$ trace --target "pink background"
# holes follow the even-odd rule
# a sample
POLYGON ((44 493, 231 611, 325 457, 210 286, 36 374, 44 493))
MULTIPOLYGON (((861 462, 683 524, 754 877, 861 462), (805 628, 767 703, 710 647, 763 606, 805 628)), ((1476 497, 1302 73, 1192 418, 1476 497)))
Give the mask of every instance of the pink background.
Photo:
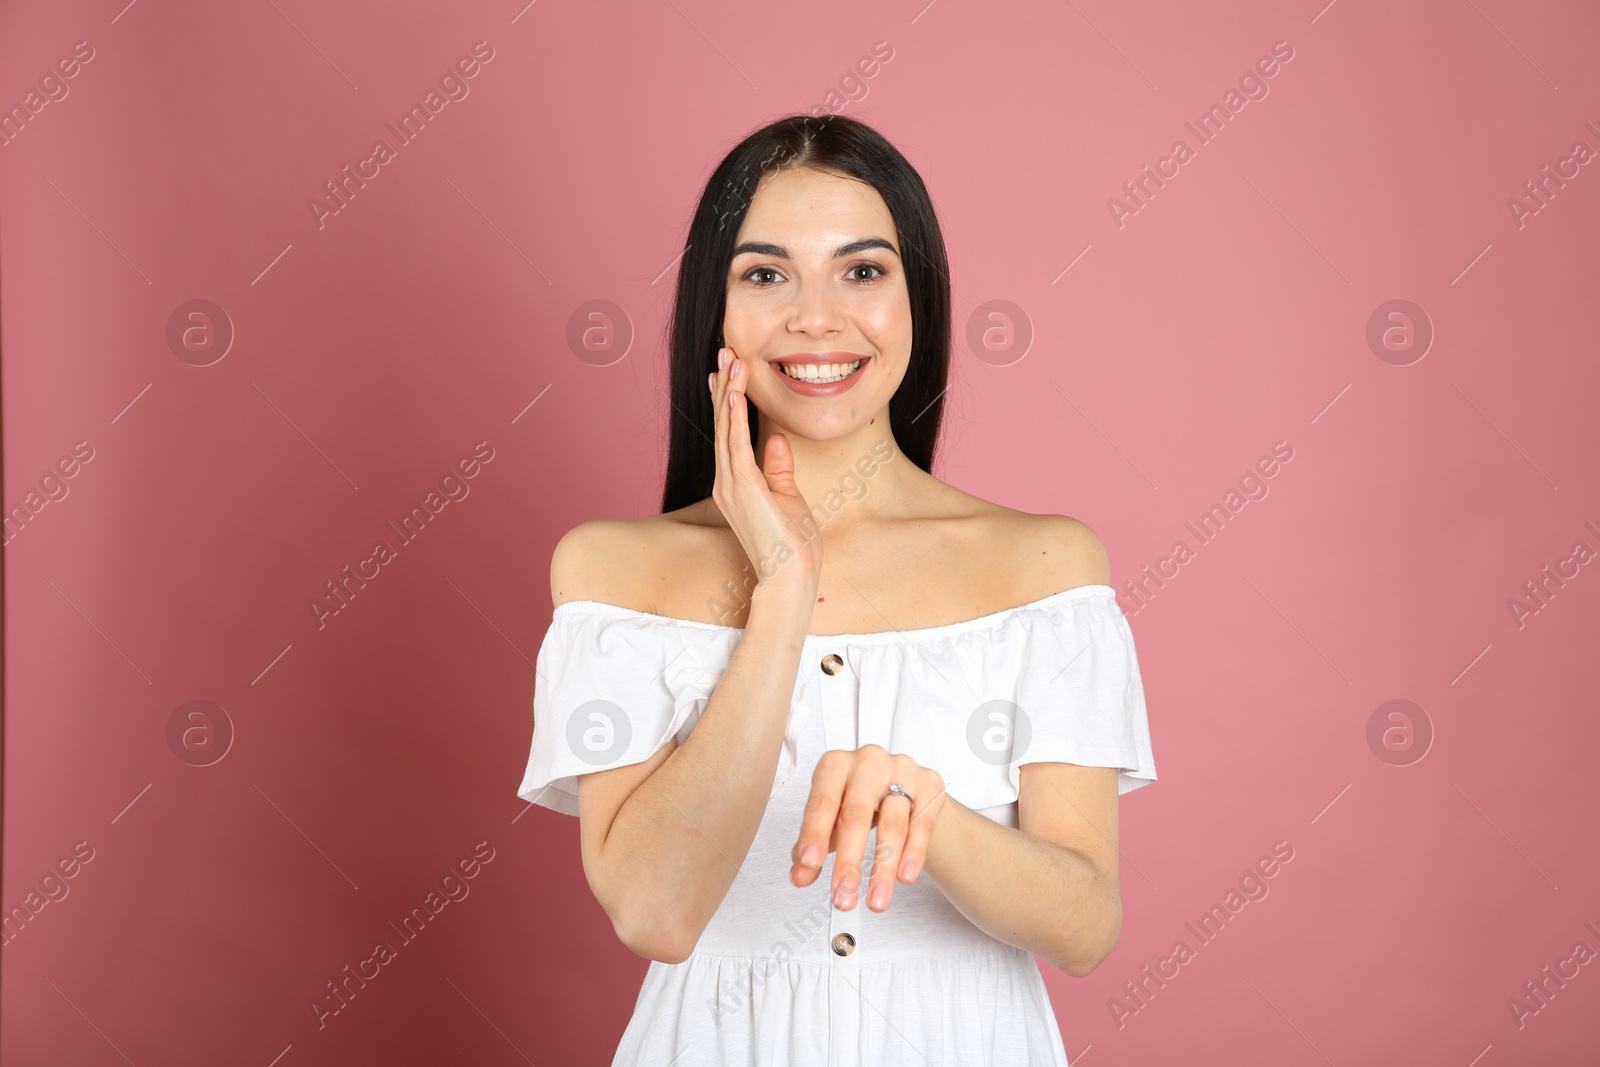
POLYGON ((1589 962, 1520 1027, 1507 1003, 1583 943, 1600 953, 1597 736, 1600 564, 1589 562, 1520 627, 1507 604, 1581 542, 1600 552, 1595 324, 1600 162, 1589 162, 1520 227, 1507 202, 1582 142, 1600 152, 1600 11, 1584 2, 1117 4, 725 3, 209 4, 9 4, 0 22, 0 105, 18 106, 78 40, 94 55, 0 152, 4 507, 54 499, 5 532, 4 906, 8 914, 48 883, 70 890, 9 933, 0 960, 0 1058, 7 1064, 607 1064, 647 964, 619 943, 581 874, 576 820, 518 801, 553 543, 578 521, 656 511, 664 463, 664 320, 690 212, 716 159, 756 125, 819 105, 870 121, 905 152, 932 190, 950 248, 957 343, 939 476, 1010 508, 1077 515, 1104 538, 1119 587, 1186 539, 1196 554, 1143 607, 1124 595, 1140 654, 1160 781, 1122 804, 1124 931, 1114 954, 1086 979, 1044 968, 1070 1056, 1088 1063, 1578 1064, 1600 1050, 1600 962, 1589 962), (307 205, 480 40, 494 57, 346 206, 319 225, 307 205), (469 888, 320 1029, 311 1003, 441 884, 469 888), (320 627, 309 604, 442 481, 459 496, 320 627), (1294 855, 1210 945, 1186 930, 1281 840, 1294 855), (1209 145, 1185 129, 1282 40, 1294 54, 1209 145), (1186 529, 1281 440, 1294 454, 1208 545, 1186 529), (627 351, 585 360, 567 344, 568 321, 592 299, 620 306, 627 351), (1434 732, 1425 756, 1368 743, 1368 721, 1389 700, 1413 701, 1434 732), (1427 352, 1369 346, 1368 320, 1391 299, 1415 303, 1435 333, 1427 352), (1181 137, 1196 155, 1120 228, 1106 204, 1181 137), (235 335, 227 351, 169 345, 168 322, 194 299, 220 306, 235 335), (1196 956, 1120 1027, 1107 1004, 1182 938, 1196 956), (1029 349, 974 352, 965 339, 1003 299, 1029 349), (446 477, 484 440, 493 456, 465 480, 446 477), (880 40, 894 53, 865 79, 850 74, 880 40), (474 878, 443 881, 485 841, 474 878), (80 840, 93 857, 49 882, 80 840), (93 457, 50 478, 80 440, 93 457))

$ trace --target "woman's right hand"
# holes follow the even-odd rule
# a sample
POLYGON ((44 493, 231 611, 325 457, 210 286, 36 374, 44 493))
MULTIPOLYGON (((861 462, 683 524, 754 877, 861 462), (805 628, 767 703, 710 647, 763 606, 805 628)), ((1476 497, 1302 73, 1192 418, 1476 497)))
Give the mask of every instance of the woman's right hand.
POLYGON ((752 443, 746 390, 751 366, 726 347, 719 350, 720 369, 709 376, 714 409, 716 468, 712 496, 755 568, 759 585, 795 582, 814 594, 820 579, 822 547, 809 507, 794 482, 794 454, 785 435, 775 431, 767 437, 762 465, 757 465, 752 443))

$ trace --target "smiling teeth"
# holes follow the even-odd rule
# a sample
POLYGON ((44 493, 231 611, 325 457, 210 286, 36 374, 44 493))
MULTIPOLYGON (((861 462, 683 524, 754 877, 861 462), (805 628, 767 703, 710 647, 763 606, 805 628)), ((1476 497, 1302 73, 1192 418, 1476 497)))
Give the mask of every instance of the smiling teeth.
POLYGON ((780 364, 781 369, 790 377, 809 382, 824 383, 839 381, 853 373, 860 367, 862 360, 847 364, 797 365, 780 364))

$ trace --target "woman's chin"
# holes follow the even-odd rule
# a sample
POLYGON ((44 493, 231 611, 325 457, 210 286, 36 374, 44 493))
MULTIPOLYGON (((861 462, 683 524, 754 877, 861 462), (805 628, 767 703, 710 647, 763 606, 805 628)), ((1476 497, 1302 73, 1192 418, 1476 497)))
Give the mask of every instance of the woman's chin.
POLYGON ((775 419, 766 422, 772 433, 781 433, 794 443, 821 443, 846 437, 859 429, 860 419, 846 419, 828 418, 824 419, 799 419, 787 424, 775 419))

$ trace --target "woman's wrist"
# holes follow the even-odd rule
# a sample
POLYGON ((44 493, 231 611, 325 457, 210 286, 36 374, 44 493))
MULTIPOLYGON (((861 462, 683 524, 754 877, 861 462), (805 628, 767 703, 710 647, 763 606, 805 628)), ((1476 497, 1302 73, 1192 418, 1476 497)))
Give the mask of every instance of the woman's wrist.
POLYGON ((774 580, 758 583, 751 594, 750 622, 756 621, 757 617, 787 620, 803 635, 809 627, 817 596, 817 588, 815 582, 796 580, 774 580))

